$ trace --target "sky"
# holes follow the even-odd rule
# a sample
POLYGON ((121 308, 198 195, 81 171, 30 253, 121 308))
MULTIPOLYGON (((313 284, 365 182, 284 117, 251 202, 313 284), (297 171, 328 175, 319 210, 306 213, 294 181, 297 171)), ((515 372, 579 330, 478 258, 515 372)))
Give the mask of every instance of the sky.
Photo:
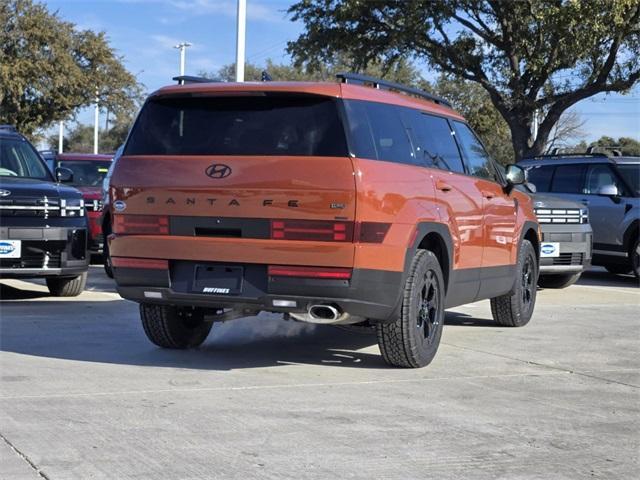
MULTIPOLYGON (((179 74, 179 53, 173 46, 183 41, 192 43, 186 54, 186 74, 195 75, 202 71, 214 71, 227 64, 235 63, 236 0, 48 0, 44 2, 52 12, 56 10, 62 19, 75 23, 78 28, 105 32, 111 44, 124 61, 125 66, 143 83, 149 92, 173 82, 172 77, 179 74)), ((296 39, 304 27, 299 23, 291 22, 286 11, 295 0, 247 0, 246 61, 261 65, 269 58, 278 63, 287 63, 286 43, 296 39)), ((640 138, 640 87, 629 95, 601 94, 585 100, 573 107, 585 123, 583 129, 585 141, 592 141, 604 135, 617 138, 622 136, 640 138)), ((84 123, 92 123, 93 113, 85 109, 77 119, 84 123)), ((434 73, 426 70, 422 74, 427 78, 432 78, 434 73)))

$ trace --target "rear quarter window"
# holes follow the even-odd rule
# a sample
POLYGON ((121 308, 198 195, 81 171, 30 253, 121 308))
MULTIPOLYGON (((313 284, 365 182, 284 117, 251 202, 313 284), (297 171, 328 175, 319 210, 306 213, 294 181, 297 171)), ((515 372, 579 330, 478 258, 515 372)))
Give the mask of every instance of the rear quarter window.
POLYGON ((124 151, 124 155, 241 155, 280 156, 348 156, 344 131, 338 112, 335 100, 327 97, 290 95, 252 95, 228 97, 176 97, 154 98, 146 103, 132 131, 124 151))

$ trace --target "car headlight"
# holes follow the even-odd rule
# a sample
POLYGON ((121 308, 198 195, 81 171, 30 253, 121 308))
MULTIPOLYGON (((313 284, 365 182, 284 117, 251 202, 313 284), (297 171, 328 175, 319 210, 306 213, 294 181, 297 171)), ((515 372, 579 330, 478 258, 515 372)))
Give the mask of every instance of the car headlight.
POLYGON ((84 216, 85 212, 84 200, 82 198, 78 199, 61 199, 61 216, 66 217, 80 217, 84 216))

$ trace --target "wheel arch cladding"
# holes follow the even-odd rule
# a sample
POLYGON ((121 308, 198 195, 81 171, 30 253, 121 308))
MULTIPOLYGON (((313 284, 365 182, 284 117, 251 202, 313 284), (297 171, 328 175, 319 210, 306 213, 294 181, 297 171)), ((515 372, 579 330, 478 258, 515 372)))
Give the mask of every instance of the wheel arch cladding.
POLYGON ((428 222, 430 223, 421 223, 417 225, 417 234, 414 243, 409 250, 407 254, 407 261, 410 262, 418 249, 423 249, 428 250, 434 253, 440 264, 444 279, 445 287, 445 293, 449 290, 450 274, 452 266, 452 242, 450 233, 446 225, 442 224, 428 222))
POLYGON ((523 234, 522 239, 529 240, 532 244, 536 253, 536 257, 539 266, 540 258, 540 240, 537 233, 537 225, 532 222, 526 222, 523 228, 523 234))
POLYGON ((633 246, 633 242, 637 239, 640 234, 640 220, 636 219, 629 226, 626 230, 623 237, 623 244, 625 252, 630 252, 633 246))

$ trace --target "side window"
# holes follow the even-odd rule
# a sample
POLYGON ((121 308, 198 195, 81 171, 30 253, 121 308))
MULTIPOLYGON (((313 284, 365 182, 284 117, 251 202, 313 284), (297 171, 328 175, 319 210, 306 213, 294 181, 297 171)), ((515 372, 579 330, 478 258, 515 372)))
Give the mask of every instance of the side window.
POLYGON ((456 136, 465 156, 465 162, 471 175, 491 180, 496 181, 497 177, 494 166, 488 154, 475 135, 467 125, 460 122, 453 121, 456 136))
POLYGON ((589 165, 584 189, 583 193, 597 195, 601 187, 608 185, 615 185, 619 190, 622 190, 622 186, 609 166, 601 164, 596 164, 592 165, 589 165))
POLYGON ((357 157, 375 159, 408 164, 421 164, 416 157, 409 139, 408 132, 401 119, 400 108, 393 105, 355 100, 344 100, 348 120, 348 124, 353 151, 357 157))
POLYGON ((528 182, 532 183, 536 188, 537 192, 550 192, 551 182, 554 170, 554 167, 550 166, 532 166, 526 170, 528 182))
POLYGON ((399 109, 392 105, 377 103, 367 103, 368 116, 372 131, 375 147, 377 151, 379 160, 384 160, 400 163, 416 164, 416 162, 412 146, 409 141, 408 134, 401 120, 399 109))
POLYGON ((576 165, 563 165, 557 166, 553 178, 550 192, 561 193, 568 193, 579 194, 583 193, 583 188, 584 174, 586 169, 584 165, 574 164, 576 165))

